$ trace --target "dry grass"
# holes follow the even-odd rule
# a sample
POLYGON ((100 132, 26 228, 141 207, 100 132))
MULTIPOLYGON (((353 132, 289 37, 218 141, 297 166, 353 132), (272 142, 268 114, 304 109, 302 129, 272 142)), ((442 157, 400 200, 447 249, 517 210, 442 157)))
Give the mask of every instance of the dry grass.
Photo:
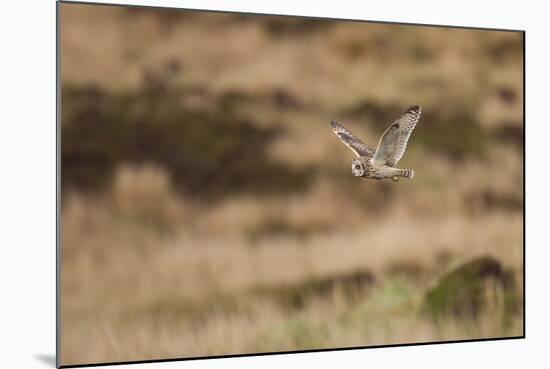
POLYGON ((438 325, 416 314, 423 293, 443 271, 464 260, 489 254, 514 271, 520 286, 522 270, 522 217, 520 213, 495 211, 469 215, 448 211, 444 205, 435 215, 413 215, 409 206, 397 204, 385 213, 371 214, 359 204, 347 201, 336 191, 320 188, 300 198, 289 198, 259 202, 253 199, 232 199, 218 206, 204 207, 169 193, 164 174, 156 169, 144 168, 138 169, 122 168, 111 192, 100 199, 89 199, 76 195, 67 198, 62 217, 63 273, 62 297, 63 325, 63 357, 66 362, 105 361, 282 350, 471 338, 521 334, 521 315, 516 316, 513 327, 505 329, 490 315, 475 322, 450 320, 438 325), (249 298, 251 291, 283 285, 297 285, 316 278, 337 276, 355 270, 367 271, 376 277, 374 287, 353 303, 344 295, 318 299, 297 312, 266 297, 249 298), (306 221, 327 224, 322 232, 315 231, 307 237, 297 237, 291 232, 254 241, 247 237, 247 230, 273 218, 288 220, 289 224, 303 227, 306 221), (151 217, 164 225, 147 223, 151 217))
MULTIPOLYGON (((183 194, 174 186, 169 169, 154 163, 127 163, 119 166, 111 183, 101 191, 64 190, 61 220, 62 274, 61 278, 62 364, 71 364, 349 346, 358 346, 522 335, 522 311, 517 311, 507 325, 490 309, 472 320, 451 316, 437 322, 419 312, 425 292, 454 266, 480 256, 491 256, 515 276, 516 286, 522 286, 523 198, 523 159, 518 147, 492 136, 504 128, 522 128, 522 88, 521 39, 520 34, 337 22, 318 30, 285 28, 276 22, 281 18, 263 17, 261 21, 243 21, 228 15, 157 15, 144 11, 62 4, 62 81, 70 86, 95 85, 112 92, 142 90, 150 77, 175 89, 201 85, 215 98, 234 91, 247 97, 236 108, 256 125, 281 127, 285 130, 268 148, 269 155, 291 167, 316 168, 312 185, 307 190, 267 195, 243 193, 206 201, 183 194), (437 127, 438 120, 464 111, 488 137, 479 153, 465 144, 465 157, 456 158, 413 139, 400 166, 414 168, 415 180, 390 183, 357 180, 349 175, 350 152, 329 132, 328 121, 341 119, 370 144, 375 145, 381 129, 375 116, 354 112, 366 102, 392 112, 413 103, 422 104, 430 121, 421 120, 417 131, 437 127), (359 290, 351 292, 345 281, 356 271, 373 277, 361 282, 359 290), (319 287, 326 280, 335 282, 328 292, 319 287), (308 297, 296 305, 292 302, 296 295, 308 297), (273 90, 284 96, 272 102, 273 90)), ((213 101, 200 99, 181 103, 203 108, 213 101)))

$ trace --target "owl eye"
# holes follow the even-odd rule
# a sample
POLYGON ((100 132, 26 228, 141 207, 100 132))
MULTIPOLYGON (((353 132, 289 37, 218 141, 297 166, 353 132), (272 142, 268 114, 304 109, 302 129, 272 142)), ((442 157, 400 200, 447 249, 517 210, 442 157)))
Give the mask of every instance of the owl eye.
POLYGON ((356 170, 360 170, 361 168, 362 167, 358 164, 356 164, 355 167, 356 170))

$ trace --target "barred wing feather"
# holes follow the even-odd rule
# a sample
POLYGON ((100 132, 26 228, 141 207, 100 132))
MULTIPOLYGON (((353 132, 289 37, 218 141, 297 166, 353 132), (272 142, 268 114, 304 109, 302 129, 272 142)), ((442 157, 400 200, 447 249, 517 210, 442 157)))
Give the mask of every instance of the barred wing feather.
POLYGON ((383 134, 380 140, 373 158, 374 165, 380 166, 387 165, 391 167, 395 166, 404 154, 411 134, 415 127, 421 115, 421 108, 417 105, 413 105, 406 110, 400 117, 391 124, 383 134))
POLYGON ((372 157, 374 154, 374 150, 368 146, 359 139, 350 131, 340 124, 335 122, 331 122, 331 125, 335 134, 339 137, 341 141, 353 151, 358 157, 363 156, 372 157))

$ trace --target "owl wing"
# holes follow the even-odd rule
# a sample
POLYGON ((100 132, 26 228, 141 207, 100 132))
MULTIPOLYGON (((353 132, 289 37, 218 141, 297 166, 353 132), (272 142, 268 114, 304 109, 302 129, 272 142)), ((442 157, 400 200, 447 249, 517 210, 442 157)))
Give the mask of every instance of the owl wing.
POLYGON ((340 124, 335 122, 331 122, 331 126, 334 132, 346 146, 347 146, 358 156, 367 156, 372 157, 374 154, 374 150, 368 146, 359 139, 350 131, 340 124))
POLYGON ((410 107, 396 120, 388 127, 381 137, 373 159, 374 164, 378 166, 388 165, 389 166, 394 166, 401 159, 405 152, 409 138, 419 119, 421 112, 421 108, 416 105, 410 107))

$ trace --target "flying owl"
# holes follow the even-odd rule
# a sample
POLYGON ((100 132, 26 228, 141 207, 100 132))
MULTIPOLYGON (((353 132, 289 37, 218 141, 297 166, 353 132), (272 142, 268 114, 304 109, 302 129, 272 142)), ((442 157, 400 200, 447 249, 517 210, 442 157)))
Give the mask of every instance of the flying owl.
POLYGON ((391 124, 381 136, 377 149, 374 150, 361 141, 351 132, 339 123, 331 122, 334 133, 339 137, 341 141, 353 151, 357 157, 352 160, 352 173, 354 176, 374 179, 391 179, 397 182, 401 176, 412 180, 414 174, 414 170, 394 168, 405 152, 409 138, 419 119, 421 112, 421 108, 417 105, 413 105, 406 110, 400 117, 391 124))

